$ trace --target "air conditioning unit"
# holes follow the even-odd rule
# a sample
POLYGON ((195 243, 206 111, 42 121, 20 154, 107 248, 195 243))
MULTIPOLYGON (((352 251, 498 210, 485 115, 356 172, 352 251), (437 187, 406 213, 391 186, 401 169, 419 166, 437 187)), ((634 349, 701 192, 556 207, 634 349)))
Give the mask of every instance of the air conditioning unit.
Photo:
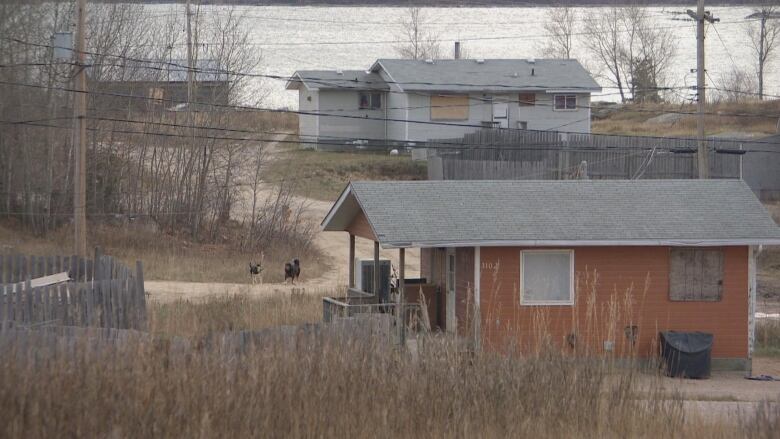
MULTIPOLYGON (((363 259, 355 258, 355 286, 365 292, 374 294, 373 282, 374 278, 374 263, 373 259, 363 259)), ((385 302, 389 301, 391 273, 391 261, 387 259, 379 259, 380 275, 380 282, 379 295, 381 300, 385 302)))

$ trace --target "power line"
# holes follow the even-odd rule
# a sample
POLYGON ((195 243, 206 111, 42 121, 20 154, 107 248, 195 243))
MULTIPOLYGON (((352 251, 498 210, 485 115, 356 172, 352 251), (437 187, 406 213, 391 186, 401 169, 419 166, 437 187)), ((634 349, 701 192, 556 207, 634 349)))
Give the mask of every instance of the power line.
MULTIPOLYGON (((234 76, 270 79, 288 81, 293 78, 286 76, 232 71, 225 69, 215 69, 192 67, 164 60, 152 60, 129 57, 125 55, 117 55, 105 53, 91 52, 85 54, 96 56, 103 56, 146 64, 155 64, 143 66, 147 69, 169 72, 189 72, 215 74, 225 74, 234 76), (174 70, 161 67, 159 65, 166 65, 170 67, 175 67, 182 70, 174 70)), ((484 88, 492 87, 517 89, 523 87, 519 85, 493 84, 485 83, 480 84, 470 83, 452 83, 419 81, 411 82, 400 82, 389 80, 380 82, 347 79, 311 77, 299 77, 303 80, 329 85, 335 85, 341 88, 361 89, 351 84, 365 84, 369 86, 390 84, 403 85, 448 86, 473 87, 484 88)), ((2 37, 21 44, 51 48, 60 48, 45 44, 33 43, 14 38, 2 37)), ((642 90, 660 91, 689 88, 688 87, 650 87, 642 90)), ((544 90, 547 85, 529 85, 528 89, 535 89, 544 90)), ((128 67, 120 64, 106 64, 110 67, 128 67)), ((574 86, 566 89, 591 89, 588 87, 578 87, 574 86)), ((619 88, 615 86, 601 86, 601 88, 619 88)), ((780 95, 764 95, 770 97, 780 98, 780 95)), ((754 115, 748 115, 748 117, 762 117, 754 115)), ((107 65, 105 64, 95 64, 93 66, 107 65)), ((737 116, 738 114, 731 114, 737 116)))
MULTIPOLYGON (((396 143, 372 143, 374 147, 395 148, 403 147, 414 148, 452 150, 460 149, 465 150, 479 149, 484 150, 521 150, 525 151, 542 150, 547 151, 560 149, 548 144, 528 144, 522 145, 500 144, 488 144, 457 142, 438 142, 416 141, 414 146, 408 145, 409 141, 404 140, 382 139, 383 142, 398 142, 396 143)), ((305 144, 323 146, 344 146, 350 141, 357 141, 365 139, 341 138, 342 142, 315 140, 290 140, 269 138, 231 137, 200 134, 193 137, 198 139, 290 144, 298 145, 305 144)), ((652 148, 614 146, 606 147, 566 146, 569 151, 634 151, 638 150, 647 151, 652 148)), ((173 133, 110 129, 114 133, 136 135, 142 135, 179 138, 191 138, 190 134, 179 134, 173 133)), ((107 118, 111 121, 115 121, 182 128, 211 129, 204 127, 176 124, 114 119, 107 118)), ((745 150, 723 149, 711 147, 716 153, 746 153, 757 152, 780 153, 780 150, 745 150)), ((691 142, 696 140, 689 138, 681 138, 633 136, 637 138, 662 141, 667 140, 680 140, 691 142)), ((668 147, 664 148, 665 152, 680 153, 694 153, 694 148, 668 147)), ((62 127, 34 122, 27 122, 21 124, 50 128, 72 129, 72 127, 62 127)), ((778 145, 774 142, 745 140, 739 142, 743 144, 757 144, 778 145)), ((706 139, 712 143, 734 143, 734 140, 720 139, 706 139)), ((565 133, 558 131, 525 130, 529 132, 565 133)), ((249 133, 258 134, 271 134, 268 132, 243 130, 249 133)), ((0 123, 11 124, 20 122, 16 121, 0 121, 0 123)), ((607 134, 594 134, 591 136, 618 136, 607 134)), ((87 128, 91 131, 102 131, 97 128, 87 128)), ((272 133, 290 135, 294 133, 277 133, 272 133)))
MULTIPOLYGON (((401 122, 428 125, 477 128, 485 128, 480 124, 454 123, 445 122, 423 121, 389 118, 366 117, 353 115, 333 114, 300 111, 280 109, 271 109, 265 108, 207 103, 206 105, 212 105, 216 107, 222 107, 234 109, 240 109, 252 111, 259 111, 271 113, 288 113, 301 115, 322 116, 337 117, 361 120, 375 120, 393 122, 401 122)), ((12 83, 0 81, 0 84, 7 84, 46 89, 50 88, 73 92, 77 90, 61 87, 52 87, 41 85, 18 83, 12 83)), ((641 136, 647 139, 684 140, 688 141, 692 139, 671 137, 651 136, 641 136)), ((134 96, 114 93, 100 92, 92 92, 98 94, 102 94, 127 98, 138 98, 134 96)), ((541 131, 546 130, 525 130, 517 128, 505 128, 505 130, 526 132, 541 131)), ((250 139, 225 138, 216 140, 228 140, 245 141, 250 139)), ((730 140, 724 139, 709 139, 710 141, 721 142, 730 142, 730 140)), ((573 134, 584 134, 580 132, 557 131, 560 133, 573 134)), ((612 134, 598 134, 601 136, 613 136, 620 137, 620 135, 612 134)), ((139 99, 148 99, 160 101, 159 99, 143 97, 139 99)), ((129 134, 144 134, 135 132, 129 134)), ((201 104, 197 102, 192 102, 195 104, 201 104)))

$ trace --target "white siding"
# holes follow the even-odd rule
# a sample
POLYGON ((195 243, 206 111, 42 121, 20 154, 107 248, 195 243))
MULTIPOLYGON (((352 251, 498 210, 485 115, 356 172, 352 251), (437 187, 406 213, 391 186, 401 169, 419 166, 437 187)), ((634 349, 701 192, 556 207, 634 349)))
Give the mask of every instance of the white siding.
POLYGON ((590 112, 589 108, 590 102, 590 94, 577 94, 577 110, 553 111, 553 94, 537 93, 535 106, 521 106, 517 103, 518 95, 506 96, 516 102, 510 105, 510 128, 518 128, 518 121, 527 121, 527 129, 536 130, 545 130, 590 133, 590 112))
POLYGON ((319 139, 326 142, 329 138, 335 141, 346 139, 383 139, 385 135, 384 109, 386 102, 382 103, 383 108, 378 110, 359 109, 359 92, 354 90, 320 90, 319 95, 319 110, 321 114, 332 114, 337 116, 331 116, 319 115, 319 139), (351 117, 337 117, 340 116, 357 116, 357 118, 351 117))
MULTIPOLYGON (((492 121, 492 105, 489 100, 509 102, 509 115, 508 128, 515 129, 520 127, 518 122, 525 121, 529 130, 555 130, 586 133, 590 132, 590 96, 586 94, 577 94, 577 109, 567 111, 555 111, 553 107, 553 94, 537 93, 535 106, 519 106, 519 93, 511 94, 470 94, 469 116, 467 120, 451 121, 433 121, 437 124, 409 123, 409 140, 422 141, 433 139, 456 138, 475 131, 485 122, 492 121)), ((408 93, 409 121, 430 121, 430 96, 417 93, 408 93)))
MULTIPOLYGON (((317 116, 300 114, 299 117, 299 135, 302 140, 313 140, 318 137, 317 122, 317 116)), ((303 112, 316 112, 318 108, 318 102, 319 98, 317 90, 311 91, 302 86, 299 88, 299 110, 303 112)))
MULTIPOLYGON (((472 94, 469 101, 470 105, 467 120, 445 121, 435 119, 434 124, 420 123, 409 123, 409 140, 422 141, 434 139, 462 137, 464 134, 473 132, 479 129, 483 120, 492 120, 492 109, 490 104, 485 104, 480 95, 472 94)), ((409 120, 431 122, 431 102, 430 95, 417 93, 409 93, 409 107, 413 108, 409 112, 409 120)), ((444 95, 449 93, 440 93, 444 95)))

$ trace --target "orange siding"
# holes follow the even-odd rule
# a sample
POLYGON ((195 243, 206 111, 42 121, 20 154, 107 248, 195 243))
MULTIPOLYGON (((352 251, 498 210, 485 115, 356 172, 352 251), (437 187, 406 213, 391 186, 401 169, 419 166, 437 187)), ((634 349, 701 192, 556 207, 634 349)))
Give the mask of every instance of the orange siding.
POLYGON ((346 231, 359 237, 371 240, 376 241, 374 233, 365 215, 361 210, 355 217, 351 223, 346 229, 346 231))
POLYGON ((669 247, 581 247, 574 249, 575 267, 575 306, 519 306, 520 248, 481 248, 481 297, 483 346, 487 349, 506 350, 515 348, 526 351, 539 345, 543 339, 568 351, 603 352, 603 340, 613 340, 617 354, 633 352, 640 356, 654 355, 657 351, 658 332, 663 330, 700 331, 714 333, 713 358, 747 358, 748 341, 748 247, 724 247, 723 299, 719 302, 673 302, 669 300, 669 247), (631 325, 638 326, 638 339, 633 348, 625 335, 625 328, 631 325), (577 336, 574 349, 567 343, 566 336, 573 333, 577 336))

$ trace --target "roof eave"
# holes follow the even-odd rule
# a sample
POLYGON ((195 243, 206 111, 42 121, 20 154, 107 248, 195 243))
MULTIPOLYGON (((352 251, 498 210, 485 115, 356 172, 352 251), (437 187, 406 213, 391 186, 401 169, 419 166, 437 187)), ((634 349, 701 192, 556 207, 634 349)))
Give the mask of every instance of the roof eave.
POLYGON ((658 239, 623 240, 486 240, 464 241, 453 240, 429 241, 413 241, 379 242, 384 249, 396 248, 422 248, 445 247, 576 247, 641 246, 697 247, 742 246, 773 245, 780 245, 780 238, 742 238, 738 239, 702 240, 658 239))
MULTIPOLYGON (((382 63, 380 59, 377 59, 372 65, 369 70, 369 71, 373 73, 377 73, 381 70, 385 71, 385 72, 390 79, 393 84, 402 92, 406 91, 404 86, 403 87, 394 79, 392 75, 385 67, 382 63)), ((389 82, 388 84, 388 90, 392 89, 389 82)))
POLYGON ((347 197, 352 191, 352 186, 351 181, 342 191, 337 200, 330 209, 320 224, 320 231, 328 231, 327 228, 333 217, 347 198, 347 197))
POLYGON ((286 82, 285 87, 288 90, 300 90, 300 86, 303 85, 306 89, 310 91, 311 89, 306 83, 303 79, 297 70, 286 82))

